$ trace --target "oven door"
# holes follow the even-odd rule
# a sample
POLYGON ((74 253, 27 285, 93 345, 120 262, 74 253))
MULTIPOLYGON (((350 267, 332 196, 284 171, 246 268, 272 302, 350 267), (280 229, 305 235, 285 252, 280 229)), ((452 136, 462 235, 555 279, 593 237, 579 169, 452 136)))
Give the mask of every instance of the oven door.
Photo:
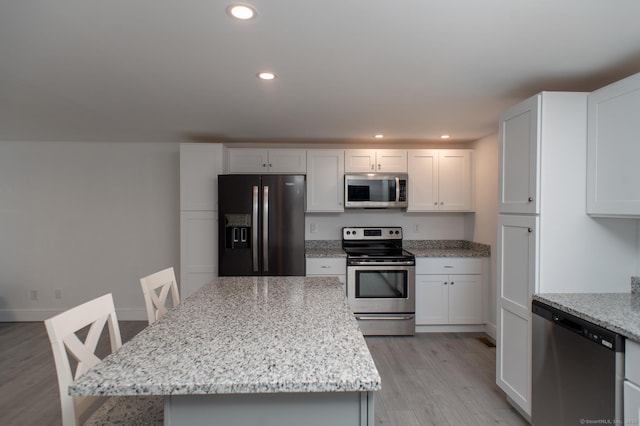
POLYGON ((360 265, 348 265, 347 270, 347 295, 350 306, 354 313, 415 313, 415 267, 411 265, 398 265, 392 262, 386 263, 376 262, 369 265, 364 262, 360 265))

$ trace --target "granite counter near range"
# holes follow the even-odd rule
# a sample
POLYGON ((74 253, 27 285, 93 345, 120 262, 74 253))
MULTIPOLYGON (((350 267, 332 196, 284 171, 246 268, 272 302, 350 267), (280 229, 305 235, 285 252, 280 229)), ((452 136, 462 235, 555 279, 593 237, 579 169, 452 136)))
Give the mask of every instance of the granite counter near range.
POLYGON ((533 299, 585 320, 622 335, 627 338, 640 342, 640 293, 580 293, 570 294, 566 293, 552 294, 548 293, 534 295, 533 299))
MULTIPOLYGON (((490 246, 485 244, 477 243, 464 240, 405 240, 403 242, 403 248, 414 254, 417 257, 490 257, 490 246)), ((306 258, 329 258, 346 257, 346 254, 342 248, 340 240, 308 240, 305 242, 306 258)))

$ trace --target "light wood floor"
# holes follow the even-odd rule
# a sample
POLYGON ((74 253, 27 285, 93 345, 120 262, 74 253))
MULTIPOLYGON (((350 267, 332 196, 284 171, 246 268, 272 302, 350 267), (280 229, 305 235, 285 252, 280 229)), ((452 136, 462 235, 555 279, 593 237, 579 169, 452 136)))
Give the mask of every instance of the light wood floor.
MULTIPOLYGON (((495 348, 490 348, 479 340, 480 334, 421 334, 414 337, 368 337, 367 342, 382 378, 382 389, 376 396, 376 424, 398 426, 421 425, 523 425, 527 424, 506 401, 504 395, 495 384, 495 348)), ((0 323, 0 425, 26 426, 31 425, 61 425, 61 419, 56 374, 50 347, 43 323, 38 322, 0 323)), ((123 342, 129 339, 146 326, 146 322, 120 322, 123 342)), ((107 350, 107 343, 102 341, 99 353, 107 350)))

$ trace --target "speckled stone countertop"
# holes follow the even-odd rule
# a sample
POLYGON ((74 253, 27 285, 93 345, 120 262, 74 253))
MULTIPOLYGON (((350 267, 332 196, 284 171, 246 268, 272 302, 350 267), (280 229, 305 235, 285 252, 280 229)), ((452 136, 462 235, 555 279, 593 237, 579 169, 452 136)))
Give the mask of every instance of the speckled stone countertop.
POLYGON ((477 243, 464 240, 403 240, 403 247, 412 253, 417 257, 490 257, 490 246, 485 244, 477 243))
POLYGON ((549 293, 534 295, 534 299, 580 318, 598 325, 629 338, 640 342, 640 294, 631 293, 603 293, 549 294, 549 293))
MULTIPOLYGON (((411 252, 417 257, 490 257, 490 246, 484 244, 472 242, 464 240, 403 240, 403 248, 411 252)), ((305 243, 305 254, 307 258, 346 257, 346 253, 342 249, 340 240, 307 240, 305 243)))
POLYGON ((336 278, 308 277, 218 277, 170 311, 76 381, 70 388, 70 395, 128 395, 145 394, 170 395, 250 393, 325 392, 375 391, 381 389, 381 380, 364 339, 350 310, 341 285, 336 278))

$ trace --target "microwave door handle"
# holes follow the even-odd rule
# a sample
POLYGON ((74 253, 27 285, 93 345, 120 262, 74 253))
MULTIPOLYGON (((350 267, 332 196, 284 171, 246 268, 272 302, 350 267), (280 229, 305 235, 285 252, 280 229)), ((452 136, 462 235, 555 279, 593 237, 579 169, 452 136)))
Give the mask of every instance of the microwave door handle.
POLYGON ((395 178, 396 186, 396 200, 394 201, 399 202, 400 200, 400 179, 397 175, 395 178))
POLYGON ((258 186, 253 186, 252 207, 252 230, 251 234, 252 240, 251 249, 252 255, 253 269, 254 273, 259 271, 259 267, 258 260, 259 260, 258 253, 259 248, 258 241, 258 234, 259 202, 258 197, 259 195, 258 186))

